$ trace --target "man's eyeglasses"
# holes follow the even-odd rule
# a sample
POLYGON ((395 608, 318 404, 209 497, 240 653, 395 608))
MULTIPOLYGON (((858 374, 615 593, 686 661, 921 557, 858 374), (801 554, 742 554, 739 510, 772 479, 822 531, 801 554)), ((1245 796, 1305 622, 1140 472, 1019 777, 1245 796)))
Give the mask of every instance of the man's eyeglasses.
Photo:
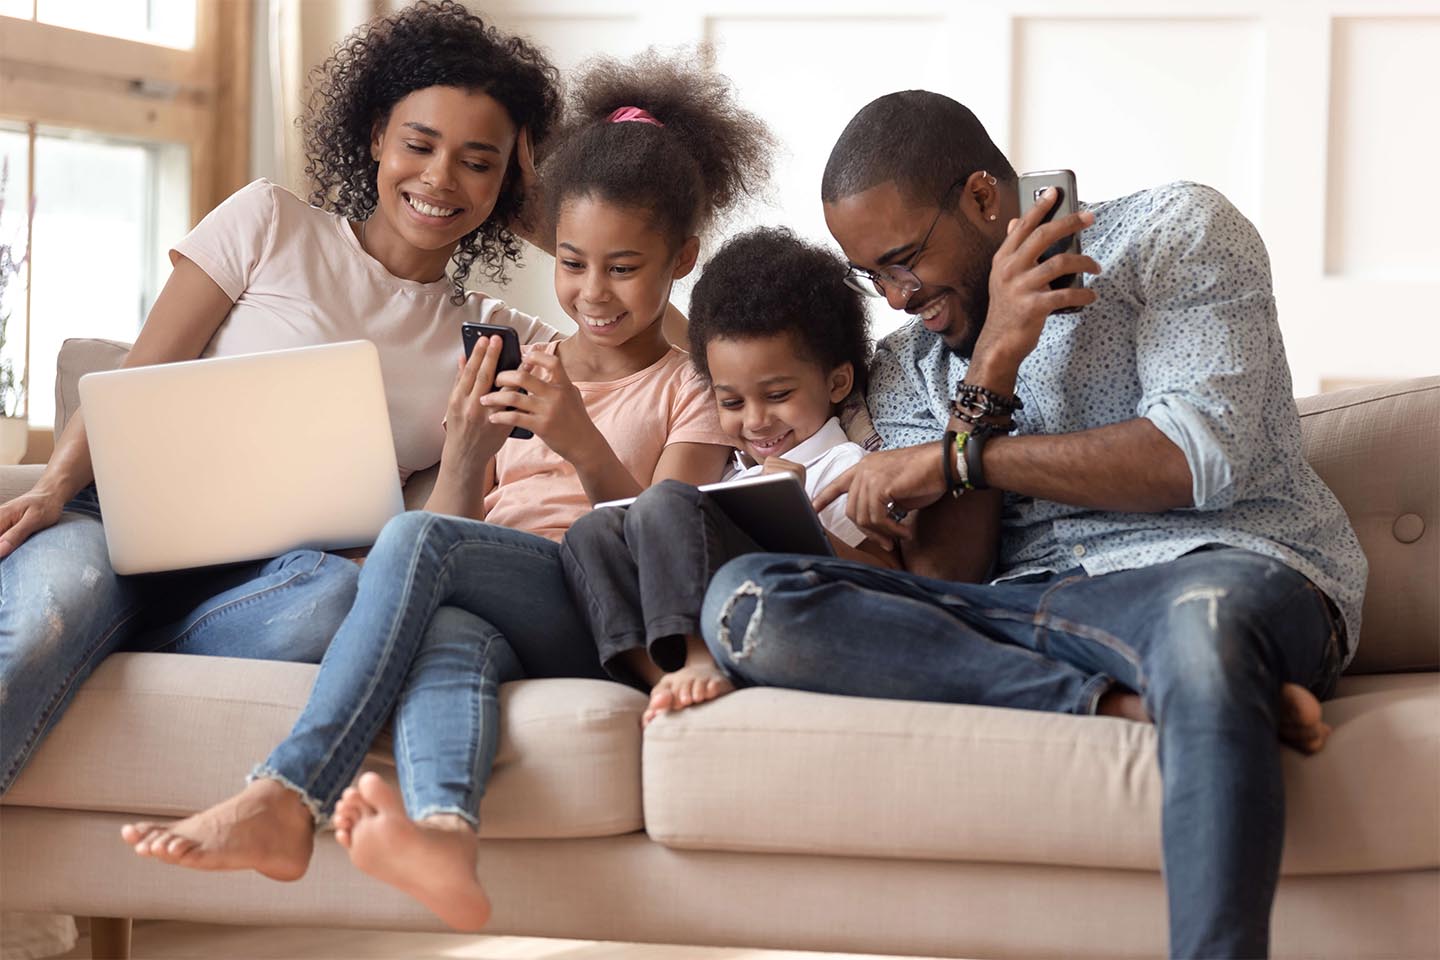
POLYGON ((916 249, 900 263, 889 265, 874 271, 851 265, 844 279, 848 286, 866 296, 879 298, 887 296, 887 290, 894 289, 907 300, 924 285, 911 269, 928 242, 940 218, 946 211, 946 204, 955 187, 967 181, 967 176, 955 180, 942 195, 938 204, 939 210, 916 249))

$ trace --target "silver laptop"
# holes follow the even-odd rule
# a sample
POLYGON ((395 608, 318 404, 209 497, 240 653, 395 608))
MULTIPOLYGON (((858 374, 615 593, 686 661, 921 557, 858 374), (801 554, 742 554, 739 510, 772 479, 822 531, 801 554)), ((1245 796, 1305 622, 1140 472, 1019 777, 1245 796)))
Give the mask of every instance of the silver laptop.
POLYGON ((78 381, 111 563, 118 574, 137 574, 267 558, 298 548, 337 549, 371 544, 387 520, 404 509, 377 349, 367 341, 351 342, 88 374, 78 381))

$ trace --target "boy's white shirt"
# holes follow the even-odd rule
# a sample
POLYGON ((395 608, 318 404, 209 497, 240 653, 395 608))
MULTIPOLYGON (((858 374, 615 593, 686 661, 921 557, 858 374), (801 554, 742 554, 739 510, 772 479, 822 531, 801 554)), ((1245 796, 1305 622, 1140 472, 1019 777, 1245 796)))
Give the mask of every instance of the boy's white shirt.
MULTIPOLYGON (((867 453, 863 447, 849 440, 838 419, 833 416, 813 435, 783 454, 781 458, 805 466, 805 491, 812 499, 831 482, 859 461, 867 453)), ((865 534, 846 515, 847 496, 843 495, 819 513, 822 525, 832 534, 851 547, 857 547, 865 538, 865 534)), ((734 456, 735 472, 726 477, 727 482, 760 475, 764 465, 748 466, 741 451, 736 450, 734 456)))

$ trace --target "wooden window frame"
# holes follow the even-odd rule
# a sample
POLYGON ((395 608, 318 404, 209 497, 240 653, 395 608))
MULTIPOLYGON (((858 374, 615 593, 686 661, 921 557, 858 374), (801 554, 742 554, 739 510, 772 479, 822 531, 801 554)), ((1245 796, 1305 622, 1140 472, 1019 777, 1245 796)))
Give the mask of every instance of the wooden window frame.
MULTIPOLYGON (((73 128, 111 136, 184 145, 190 150, 190 221, 192 225, 248 181, 251 134, 251 86, 254 0, 196 0, 196 41, 193 49, 182 49, 97 34, 0 15, 0 119, 26 124, 73 128)), ((45 462, 54 446, 51 429, 31 427, 25 463, 45 462)), ((28 412, 31 316, 27 308, 24 380, 28 412)), ((31 182, 34 176, 32 138, 31 182)))

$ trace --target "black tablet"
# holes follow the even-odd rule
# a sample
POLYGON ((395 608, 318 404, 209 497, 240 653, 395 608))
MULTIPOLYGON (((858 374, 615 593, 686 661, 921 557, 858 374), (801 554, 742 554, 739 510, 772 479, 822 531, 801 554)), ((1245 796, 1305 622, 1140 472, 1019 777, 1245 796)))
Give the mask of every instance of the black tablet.
MULTIPOLYGON (((802 483, 791 473, 764 475, 700 486, 738 527, 766 551, 831 556, 835 554, 802 483)), ((635 498, 597 503, 595 509, 629 506, 635 498)))

